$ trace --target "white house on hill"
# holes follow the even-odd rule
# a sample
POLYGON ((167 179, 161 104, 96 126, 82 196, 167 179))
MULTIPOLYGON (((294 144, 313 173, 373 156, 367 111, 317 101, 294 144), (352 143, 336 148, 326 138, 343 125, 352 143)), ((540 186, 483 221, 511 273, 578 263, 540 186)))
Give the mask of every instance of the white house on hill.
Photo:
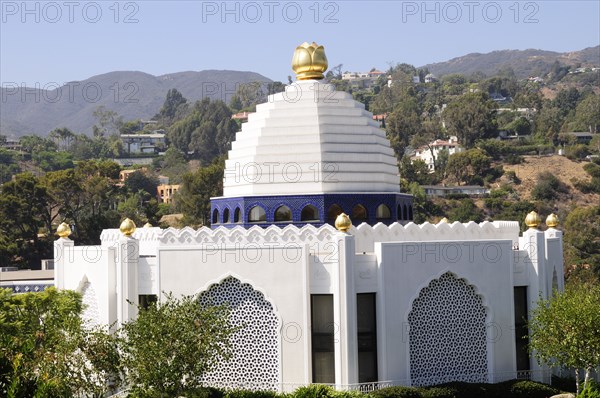
POLYGON ((442 140, 438 139, 432 142, 428 145, 423 146, 416 149, 415 154, 411 158, 413 161, 418 159, 424 161, 431 172, 435 171, 435 161, 438 157, 440 152, 444 150, 448 151, 448 156, 465 150, 463 147, 459 145, 458 140, 456 136, 452 136, 447 140, 442 140))

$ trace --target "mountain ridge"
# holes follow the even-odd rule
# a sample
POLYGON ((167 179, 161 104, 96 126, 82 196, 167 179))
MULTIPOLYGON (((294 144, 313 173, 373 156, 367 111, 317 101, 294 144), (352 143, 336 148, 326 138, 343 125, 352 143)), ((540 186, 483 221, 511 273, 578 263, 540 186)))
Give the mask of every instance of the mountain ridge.
MULTIPOLYGON (((254 81, 271 82, 269 78, 251 71, 238 71, 218 69, 209 69, 201 71, 185 71, 169 73, 156 76, 142 71, 112 71, 96 75, 86 79, 71 81, 51 90, 40 90, 33 94, 31 88, 12 87, 0 87, 2 102, 0 109, 0 134, 11 136, 30 134, 46 135, 55 128, 67 127, 76 133, 92 134, 92 127, 96 122, 92 112, 101 105, 123 116, 124 120, 147 119, 156 114, 162 105, 169 89, 176 88, 191 102, 207 97, 228 102, 237 85, 254 81)), ((459 73, 467 76, 477 71, 490 76, 497 74, 501 69, 511 67, 518 78, 543 75, 549 72, 556 61, 564 65, 573 66, 600 67, 600 45, 563 53, 538 49, 516 50, 497 50, 487 53, 471 53, 442 62, 434 63, 423 66, 439 77, 450 73, 459 73)))
POLYGON ((579 64, 585 67, 600 66, 600 46, 588 47, 581 50, 562 53, 558 52, 538 49, 512 50, 506 49, 483 53, 474 52, 442 62, 432 63, 423 66, 420 68, 428 68, 431 73, 440 76, 456 73, 467 75, 477 72, 482 72, 488 76, 492 76, 498 73, 500 69, 508 67, 512 68, 518 78, 526 78, 532 76, 538 76, 548 73, 555 61, 565 65, 572 66, 579 64))
POLYGON ((0 134, 11 136, 20 136, 28 134, 46 135, 55 128, 66 127, 77 133, 91 134, 93 125, 97 122, 92 114, 100 105, 116 112, 126 120, 147 119, 155 115, 163 104, 168 90, 175 87, 190 103, 206 97, 228 101, 238 85, 255 81, 268 82, 273 80, 254 72, 210 69, 202 71, 188 71, 165 74, 157 76, 141 71, 113 71, 99 74, 83 80, 76 80, 65 83, 61 86, 55 84, 48 90, 12 85, 0 88, 2 103, 0 110, 0 134))

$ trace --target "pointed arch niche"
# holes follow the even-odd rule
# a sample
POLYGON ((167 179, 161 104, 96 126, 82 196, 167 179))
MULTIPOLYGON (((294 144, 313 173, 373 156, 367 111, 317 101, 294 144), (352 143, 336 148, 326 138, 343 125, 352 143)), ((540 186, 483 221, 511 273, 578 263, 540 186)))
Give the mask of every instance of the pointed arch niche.
POLYGON ((220 360, 215 370, 205 374, 203 378, 206 383, 215 387, 226 386, 254 390, 278 390, 280 382, 280 366, 279 319, 271 302, 267 300, 262 292, 232 276, 228 276, 219 282, 211 285, 198 296, 199 304, 204 307, 226 305, 230 312, 230 322, 240 328, 231 336, 232 350, 232 357, 227 361, 220 360))
POLYGON ((486 309, 481 295, 477 294, 475 287, 447 271, 421 290, 418 297, 413 301, 411 310, 408 316, 409 329, 410 375, 412 385, 433 385, 452 381, 487 382, 487 360, 486 309))

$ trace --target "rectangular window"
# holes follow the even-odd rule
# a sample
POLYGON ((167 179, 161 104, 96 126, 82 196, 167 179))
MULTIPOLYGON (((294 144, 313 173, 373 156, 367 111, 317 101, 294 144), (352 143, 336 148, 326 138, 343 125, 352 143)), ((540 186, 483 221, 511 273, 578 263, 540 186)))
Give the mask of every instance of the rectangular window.
POLYGON ((528 308, 527 287, 514 287, 514 303, 515 325, 516 350, 517 366, 517 371, 523 371, 530 370, 530 360, 528 350, 528 341, 526 337, 528 334, 527 322, 528 318, 528 308))
POLYGON ((138 298, 139 303, 140 307, 146 309, 150 304, 155 303, 158 301, 157 295, 139 295, 138 298))
POLYGON ((333 295, 329 294, 311 295, 311 330, 312 352, 312 363, 313 383, 335 383, 335 365, 334 340, 333 295))
POLYGON ((377 344, 376 315, 376 293, 363 293, 357 295, 357 319, 358 341, 358 361, 359 383, 378 381, 377 362, 377 344))

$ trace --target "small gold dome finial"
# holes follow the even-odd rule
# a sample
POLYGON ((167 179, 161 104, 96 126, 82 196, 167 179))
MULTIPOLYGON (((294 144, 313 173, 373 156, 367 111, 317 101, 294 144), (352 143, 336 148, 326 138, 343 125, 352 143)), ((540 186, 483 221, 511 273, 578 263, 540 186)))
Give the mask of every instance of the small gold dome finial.
POLYGON ((441 223, 449 223, 449 222, 448 218, 444 217, 438 222, 441 223))
POLYGON ((546 225, 551 228, 554 228, 558 226, 559 224, 559 219, 557 215, 553 213, 549 215, 546 220, 546 225))
POLYGON ((292 60, 292 68, 296 74, 297 80, 319 80, 324 78, 323 73, 328 69, 328 62, 322 45, 318 45, 314 42, 310 44, 306 42, 296 48, 292 60))
POLYGON ((68 238, 71 234, 72 232, 70 227, 68 223, 62 222, 57 228, 57 232, 56 230, 57 235, 61 238, 68 238))
POLYGON ((335 221, 335 226, 338 230, 342 232, 346 232, 351 228, 352 224, 352 223, 349 216, 344 213, 340 213, 337 217, 335 221))
POLYGON ((541 219, 539 215, 534 211, 532 211, 526 216, 525 223, 529 228, 533 228, 536 229, 541 223, 541 219))
POLYGON ((119 230, 123 233, 123 235, 127 237, 131 237, 136 230, 136 225, 131 219, 127 218, 121 223, 119 230))
POLYGON ((153 227, 151 223, 147 222, 148 223, 145 223, 143 227, 146 228, 151 228, 153 227))

